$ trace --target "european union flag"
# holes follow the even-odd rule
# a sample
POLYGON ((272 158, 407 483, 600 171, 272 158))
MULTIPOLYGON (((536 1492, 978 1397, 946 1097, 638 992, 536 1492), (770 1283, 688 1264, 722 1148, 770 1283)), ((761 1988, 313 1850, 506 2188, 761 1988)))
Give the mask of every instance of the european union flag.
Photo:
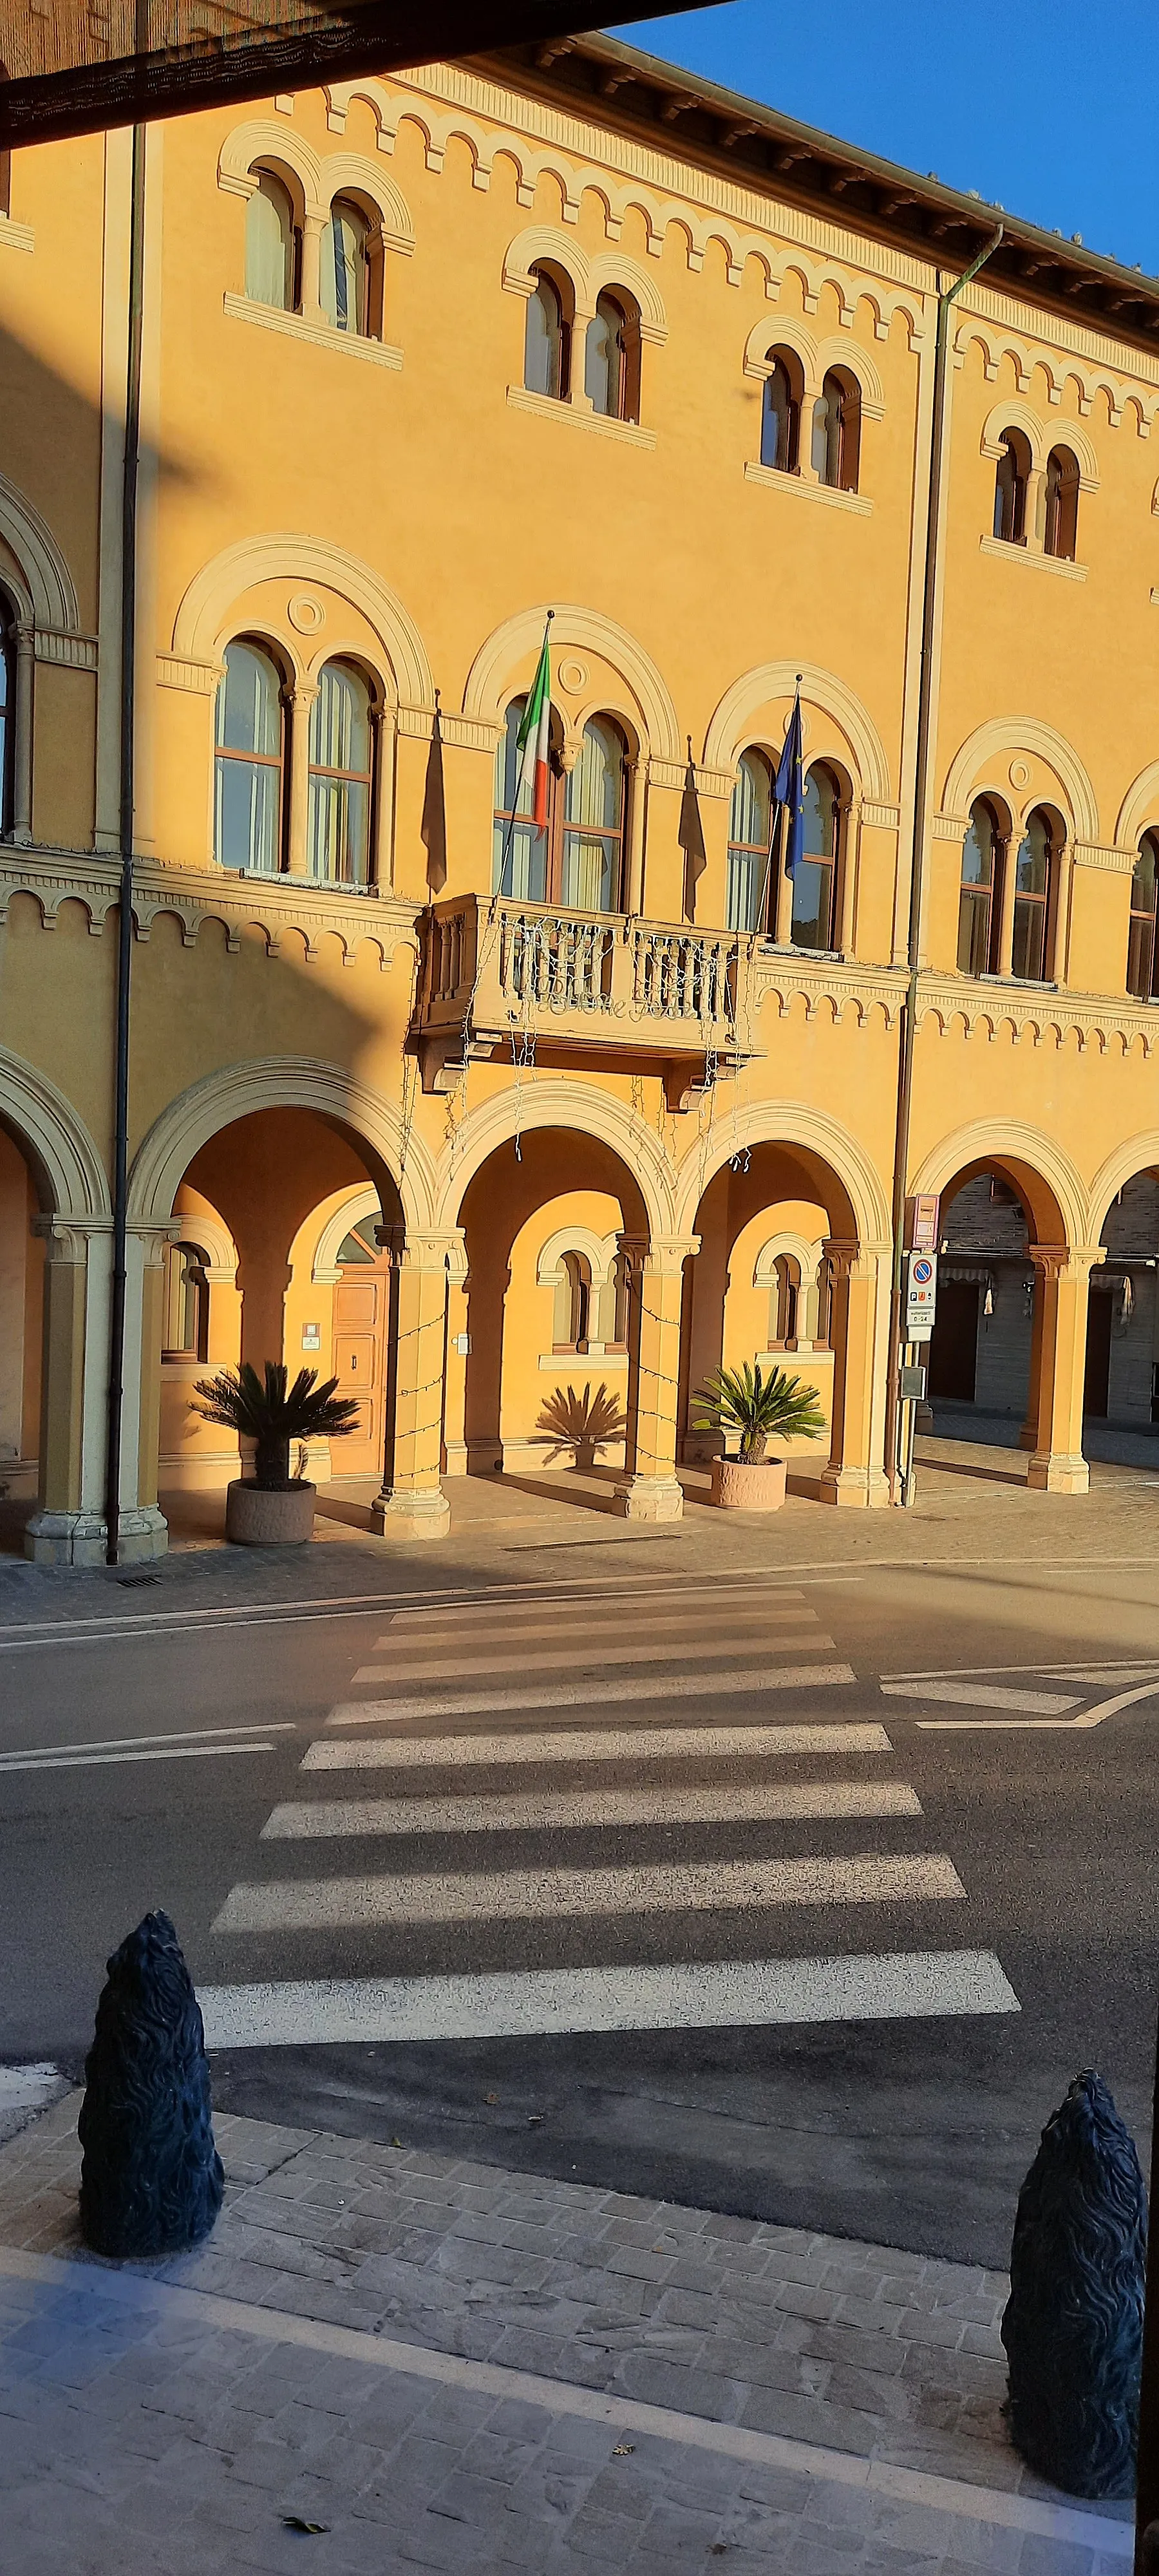
POLYGON ((804 796, 802 728, 799 684, 772 792, 779 822, 782 811, 787 818, 784 864, 786 877, 792 881, 804 853, 804 796))

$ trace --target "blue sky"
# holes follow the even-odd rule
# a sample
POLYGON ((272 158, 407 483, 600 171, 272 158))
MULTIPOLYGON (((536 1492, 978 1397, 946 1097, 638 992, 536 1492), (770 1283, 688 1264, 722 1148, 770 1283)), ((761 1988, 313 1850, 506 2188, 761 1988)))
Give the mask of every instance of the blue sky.
POLYGON ((728 0, 726 5, 611 31, 643 48, 862 147, 1003 204, 1011 213, 1083 238, 1088 248, 1159 273, 1159 167, 1155 146, 1155 104, 1159 91, 1159 7, 1147 0, 1022 0, 1018 9, 965 0, 832 0, 820 10, 795 0, 728 0))

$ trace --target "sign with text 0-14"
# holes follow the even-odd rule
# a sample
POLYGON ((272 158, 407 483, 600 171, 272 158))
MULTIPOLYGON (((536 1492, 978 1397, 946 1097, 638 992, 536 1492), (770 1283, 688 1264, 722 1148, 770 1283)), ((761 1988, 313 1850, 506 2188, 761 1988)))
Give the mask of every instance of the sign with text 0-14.
POLYGON ((928 1340, 932 1333, 936 1312, 937 1254, 933 1252, 910 1252, 906 1261, 905 1338, 911 1342, 928 1340))

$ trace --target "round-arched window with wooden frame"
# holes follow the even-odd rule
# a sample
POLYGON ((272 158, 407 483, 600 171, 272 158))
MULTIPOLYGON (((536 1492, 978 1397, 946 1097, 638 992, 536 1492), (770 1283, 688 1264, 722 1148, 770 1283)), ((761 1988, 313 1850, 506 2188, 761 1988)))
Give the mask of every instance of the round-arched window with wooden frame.
POLYGON ((283 867, 285 726, 283 675, 269 650, 253 637, 242 637, 225 647, 223 676, 218 685, 215 712, 215 854, 221 866, 243 872, 274 873, 283 867))
POLYGON ((813 469, 819 481, 832 489, 856 491, 858 485, 861 406, 860 386, 847 368, 827 370, 813 409, 811 453, 813 469))
POLYGON ((1076 556, 1080 469, 1076 458, 1070 450, 1062 446, 1052 449, 1047 460, 1044 490, 1044 553, 1057 559, 1074 561, 1076 556))
POLYGON ((1037 806, 1028 817, 1016 855, 1013 910, 1012 975, 1019 980, 1043 983, 1050 974, 1050 950, 1053 928, 1052 917, 1057 853, 1055 829, 1047 809, 1037 806))
POLYGON ((0 837, 7 837, 13 827, 15 755, 15 612, 6 594, 0 590, 0 837))
POLYGON ((620 728, 610 716, 598 715, 584 725, 578 757, 565 778, 559 899, 567 908, 588 912, 612 912, 622 909, 623 858, 626 778, 626 744, 620 728))
POLYGON ((358 666, 340 660, 325 664, 318 676, 318 692, 310 711, 308 780, 307 857, 310 874, 321 881, 363 887, 369 885, 374 779, 375 719, 369 682, 358 666))
POLYGON ((769 371, 765 379, 762 408, 760 461, 762 465, 783 472, 797 472, 799 460, 801 404, 804 390, 803 370, 795 353, 785 348, 775 348, 769 352, 769 371))
POLYGON ((731 800, 726 887, 726 927, 747 934, 763 929, 767 922, 772 810, 772 768, 767 754, 754 746, 741 755, 731 800))
POLYGON ((344 333, 366 337, 371 330, 370 295, 369 221, 360 207, 352 201, 337 197, 332 203, 321 247, 320 278, 320 299, 324 313, 331 326, 344 333))
POLYGON ((962 850, 958 922, 957 967, 962 972, 976 977, 994 971, 998 916, 996 904, 1003 836, 995 809, 984 797, 973 804, 962 850))
POLYGON ((301 236, 289 190, 284 181, 272 172, 261 170, 257 175, 257 186, 247 201, 245 237, 245 292, 248 299, 282 311, 297 311, 300 299, 301 236))
POLYGON ((585 340, 585 391, 595 412, 603 417, 638 423, 640 407, 640 366, 641 340, 639 311, 633 299, 620 290, 599 293, 595 314, 588 324, 585 340))
POLYGON ((1132 875, 1126 987, 1129 993, 1141 1001, 1156 998, 1159 966, 1156 935, 1157 901, 1159 894, 1159 833, 1152 829, 1143 834, 1132 875))
POLYGON ((837 884, 842 804, 840 783, 825 762, 812 765, 805 779, 804 808, 804 854, 797 867, 792 884, 792 939, 794 946, 827 952, 834 947, 837 884))
POLYGON ((1012 428, 1002 434, 996 469, 993 532, 995 538, 1009 543, 1024 544, 1026 539, 1026 505, 1028 482, 1032 462, 1029 443, 1022 431, 1012 428))
POLYGON ((533 289, 527 304, 525 326, 524 385, 527 390, 558 400, 569 400, 571 388, 571 327, 575 302, 569 282, 561 272, 539 263, 532 269, 533 289))

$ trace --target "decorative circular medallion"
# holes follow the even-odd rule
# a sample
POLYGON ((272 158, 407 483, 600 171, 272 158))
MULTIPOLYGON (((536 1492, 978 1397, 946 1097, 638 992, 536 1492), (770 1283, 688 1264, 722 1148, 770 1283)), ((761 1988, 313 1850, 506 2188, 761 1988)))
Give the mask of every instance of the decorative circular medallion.
POLYGON ((1025 788, 1029 784, 1030 771, 1026 763, 1019 758, 1011 762, 1009 772, 1009 779, 1012 786, 1020 790, 1025 788))
POLYGON ((308 595, 299 595, 290 600, 288 607, 289 618, 296 630, 305 635, 312 635, 319 632, 325 622, 325 610, 318 601, 308 595))
POLYGON ((561 661, 558 670, 560 686, 568 693, 574 695, 583 691, 587 684, 588 676, 586 667, 579 661, 572 659, 561 661))

